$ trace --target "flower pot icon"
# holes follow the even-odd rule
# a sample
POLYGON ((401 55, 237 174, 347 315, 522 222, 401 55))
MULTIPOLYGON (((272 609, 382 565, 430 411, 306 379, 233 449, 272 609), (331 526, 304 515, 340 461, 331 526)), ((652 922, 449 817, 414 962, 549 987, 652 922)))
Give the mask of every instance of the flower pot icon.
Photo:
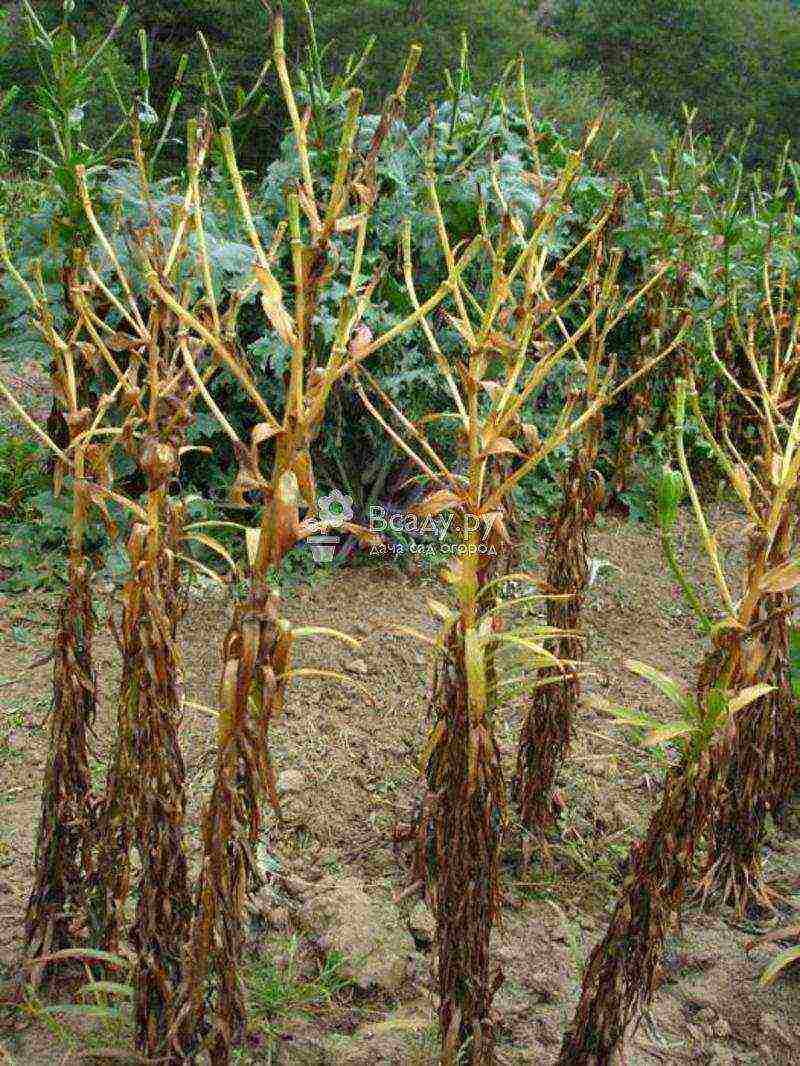
POLYGON ((318 563, 328 563, 333 561, 336 548, 339 542, 339 537, 335 535, 317 535, 309 538, 307 542, 309 544, 314 561, 318 563))

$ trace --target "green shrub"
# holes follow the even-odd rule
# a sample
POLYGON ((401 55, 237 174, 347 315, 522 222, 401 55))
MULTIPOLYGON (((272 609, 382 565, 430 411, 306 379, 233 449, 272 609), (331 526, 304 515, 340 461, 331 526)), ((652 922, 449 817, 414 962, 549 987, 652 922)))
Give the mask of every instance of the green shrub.
MULTIPOLYGON (((34 157, 28 154, 49 143, 52 137, 36 98, 36 90, 41 84, 41 52, 37 53, 30 39, 27 19, 20 5, 15 5, 11 12, 0 16, 0 95, 14 85, 19 86, 19 93, 12 107, 2 116, 2 135, 0 139, 7 147, 14 170, 29 169, 34 157)), ((112 76, 123 99, 131 99, 135 79, 132 67, 127 61, 121 48, 115 42, 105 51, 102 66, 92 84, 90 96, 83 102, 83 116, 80 126, 80 138, 92 145, 99 145, 110 134, 120 121, 120 111, 116 95, 106 74, 112 76)), ((106 4, 102 20, 81 18, 79 14, 73 15, 73 25, 89 27, 89 31, 78 42, 79 56, 89 56, 113 23, 118 7, 106 4)), ((51 30, 61 23, 61 2, 32 4, 47 30, 51 30)))
POLYGON ((0 424, 0 521, 11 519, 24 519, 29 517, 32 506, 32 498, 47 488, 47 480, 45 472, 45 457, 40 446, 31 442, 28 438, 9 433, 0 424))
POLYGON ((639 109, 635 103, 611 96, 599 70, 580 71, 556 70, 543 80, 536 79, 530 88, 534 109, 556 126, 568 142, 577 143, 587 125, 602 111, 606 117, 594 148, 595 157, 608 158, 607 171, 615 176, 633 183, 641 170, 649 172, 653 164, 653 153, 663 154, 672 136, 670 125, 652 114, 639 109))
POLYGON ((684 103, 698 110, 698 125, 721 140, 730 128, 742 133, 752 121, 755 127, 748 158, 749 164, 767 164, 788 139, 797 140, 800 129, 797 106, 800 83, 800 19, 780 0, 562 0, 558 25, 575 46, 577 64, 584 66, 599 64, 613 94, 636 93, 642 107, 673 121, 680 121, 684 103))

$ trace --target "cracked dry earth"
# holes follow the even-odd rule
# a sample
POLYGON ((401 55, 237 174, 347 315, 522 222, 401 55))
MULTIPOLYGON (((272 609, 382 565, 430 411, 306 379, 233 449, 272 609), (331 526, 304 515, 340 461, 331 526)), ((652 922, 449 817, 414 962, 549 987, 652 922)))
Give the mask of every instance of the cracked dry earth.
MULTIPOLYGON (((435 630, 425 599, 446 596, 435 581, 372 567, 334 573, 285 594, 290 618, 340 628, 364 640, 358 653, 335 641, 299 642, 298 665, 330 668, 348 675, 351 685, 315 676, 293 681, 284 717, 274 728, 273 753, 287 816, 284 830, 271 825, 262 856, 267 884, 252 904, 249 970, 250 1027, 238 1062, 294 1066, 420 1066, 437 1063, 434 1000, 431 990, 432 918, 416 894, 408 894, 409 873, 393 843, 393 826, 406 820, 418 794, 417 754, 424 743, 427 648, 385 630, 398 622, 432 634, 435 630)), ((506 980, 495 1001, 501 1065, 552 1064, 577 997, 582 964, 603 930, 627 852, 656 802, 667 756, 592 710, 581 709, 574 748, 558 785, 567 806, 547 865, 522 869, 517 836, 511 831, 504 869, 506 899, 493 950, 506 980)), ((653 1008, 628 1043, 627 1066, 692 1063, 720 1066, 789 1066, 800 1062, 800 978, 786 978, 764 989, 757 979, 778 948, 747 946, 771 922, 742 921, 724 907, 705 913, 690 905, 672 939, 653 1008)), ((592 555, 609 563, 591 590, 584 618, 588 639, 586 688, 668 720, 669 709, 652 689, 623 669, 623 658, 638 658, 690 684, 703 647, 660 565, 656 538, 650 528, 609 520, 592 540, 592 555)), ((4 600, 0 632, 0 963, 8 975, 14 968, 31 863, 45 748, 49 666, 27 666, 46 652, 52 624, 52 596, 31 594, 4 600)), ((190 851, 196 861, 198 815, 210 784, 219 643, 230 611, 223 597, 194 595, 182 632, 188 700, 182 735, 190 788, 190 851)), ((24 1011, 0 1008, 0 1061, 18 1066, 52 1066, 68 1062, 132 1061, 128 1015, 97 1020, 44 1011, 34 1002, 24 1011)), ((780 831, 771 827, 765 862, 770 881, 787 899, 800 893, 800 819, 796 811, 780 831)), ((97 650, 103 707, 94 743, 98 787, 107 753, 119 665, 112 639, 101 629, 97 650)), ((503 706, 497 730, 509 774, 513 765, 521 702, 503 706)), ((736 522, 726 525, 732 559, 741 545, 736 522)), ((76 986, 74 974, 53 997, 68 1003, 76 986)), ((694 551, 685 529, 681 551, 694 551)))

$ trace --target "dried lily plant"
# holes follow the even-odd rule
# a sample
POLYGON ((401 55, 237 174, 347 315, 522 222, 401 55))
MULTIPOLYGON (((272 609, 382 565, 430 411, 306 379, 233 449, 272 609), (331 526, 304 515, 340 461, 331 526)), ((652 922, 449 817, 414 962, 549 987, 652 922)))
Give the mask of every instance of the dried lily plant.
POLYGON ((681 719, 667 724, 611 706, 594 696, 593 703, 598 709, 612 713, 617 720, 651 730, 645 742, 653 745, 670 741, 681 747, 680 761, 668 769, 661 799, 642 840, 631 849, 626 877, 604 938, 597 944, 584 971, 581 996, 573 1022, 566 1031, 557 1066, 611 1066, 618 1061, 628 1031, 651 1001, 664 951, 665 942, 682 903, 692 872, 696 846, 717 804, 724 781, 724 768, 729 758, 736 717, 746 719, 755 704, 769 695, 770 686, 759 684, 737 691, 727 690, 720 670, 721 652, 716 649, 709 653, 700 669, 695 694, 684 693, 674 680, 639 662, 626 663, 633 672, 655 685, 679 711, 681 719))
MULTIPOLYGON (((668 771, 663 796, 643 841, 632 850, 630 868, 607 932, 594 951, 586 971, 578 1010, 562 1046, 559 1066, 612 1064, 632 1022, 649 1002, 668 933, 692 875, 695 850, 704 833, 710 838, 703 893, 718 889, 741 909, 752 903, 769 904, 760 855, 765 811, 776 806, 797 781, 797 719, 789 681, 788 641, 789 592, 800 582, 800 567, 791 557, 797 538, 796 490, 800 461, 800 409, 796 399, 798 300, 783 266, 764 265, 764 300, 759 313, 742 323, 733 297, 730 315, 752 376, 750 383, 729 379, 759 430, 759 457, 745 464, 723 421, 721 440, 709 429, 691 371, 676 384, 675 451, 680 471, 665 470, 659 489, 658 510, 666 561, 712 645, 700 667, 694 696, 686 696, 674 681, 641 664, 630 664, 682 711, 681 721, 665 724, 600 705, 623 720, 651 728, 650 743, 676 742, 681 749, 681 760, 668 771), (712 532, 691 475, 684 445, 687 404, 747 518, 747 551, 740 597, 734 598, 720 553, 718 537, 712 532), (694 518, 712 575, 718 604, 713 609, 680 564, 673 541, 678 501, 688 489, 694 518)), ((718 362, 709 330, 711 357, 718 362)))
MULTIPOLYGON (((739 725, 720 807, 713 818, 705 883, 706 892, 717 889, 741 910, 753 903, 769 904, 761 863, 765 816, 770 809, 777 815, 784 802, 795 793, 799 781, 800 731, 790 677, 789 638, 793 590, 800 582, 800 566, 793 556, 798 544, 798 477, 800 473, 800 405, 796 396, 800 363, 800 292, 791 277, 779 240, 774 256, 764 262, 762 300, 756 311, 746 318, 740 313, 736 294, 731 299, 730 324, 748 374, 726 375, 751 428, 751 456, 745 457, 734 442, 725 411, 718 410, 714 431, 706 424, 691 373, 687 382, 692 413, 746 516, 746 558, 740 595, 734 600, 718 557, 717 543, 696 507, 697 522, 713 569, 725 617, 712 633, 725 654, 725 675, 729 687, 742 687, 762 681, 771 688, 739 725)), ((787 248, 796 223, 792 209, 786 215, 784 235, 787 248)), ((720 369, 724 365, 716 353, 709 329, 709 349, 720 369)))
MULTIPOLYGON (((57 609, 53 653, 53 695, 48 756, 45 772, 34 866, 34 883, 25 915, 25 944, 30 960, 87 945, 87 885, 92 872, 96 806, 93 794, 87 739, 97 712, 97 687, 92 648, 95 625, 91 585, 92 567, 86 551, 86 529, 92 507, 97 506, 112 534, 116 532, 104 502, 112 481, 109 453, 114 444, 115 431, 106 425, 106 416, 121 390, 120 384, 96 398, 84 386, 99 369, 80 307, 83 297, 75 271, 71 272, 68 293, 74 324, 62 337, 49 310, 40 264, 34 264, 34 287, 18 272, 11 259, 0 222, 0 258, 30 302, 33 322, 52 352, 51 377, 56 404, 67 428, 68 440, 63 450, 22 408, 8 387, 0 380, 0 393, 13 411, 54 456, 54 492, 58 496, 67 477, 72 499, 66 588, 57 609)), ((46 972, 43 966, 33 969, 34 983, 46 972)))
MULTIPOLYGON (((185 770, 178 737, 183 707, 182 669, 176 630, 185 610, 185 570, 201 565, 186 555, 186 542, 195 540, 229 558, 227 552, 200 525, 187 525, 179 478, 182 457, 188 450, 187 431, 193 419, 192 407, 217 367, 210 365, 198 386, 183 359, 187 340, 178 308, 213 321, 217 313, 212 294, 194 298, 194 288, 179 277, 189 253, 188 240, 198 176, 207 154, 211 133, 210 126, 190 126, 187 188, 169 225, 160 220, 151 195, 149 169, 134 120, 133 150, 147 220, 128 234, 129 250, 145 280, 157 279, 137 301, 131 271, 125 272, 113 245, 97 218, 81 167, 77 172, 85 213, 96 239, 95 251, 111 267, 120 296, 103 286, 119 317, 114 330, 96 313, 86 295, 80 297, 80 311, 95 350, 109 366, 116 367, 122 390, 119 441, 136 465, 145 487, 141 501, 120 500, 134 518, 128 541, 129 573, 122 594, 121 626, 113 629, 122 657, 116 743, 99 820, 91 915, 102 947, 116 954, 125 931, 125 907, 130 889, 132 847, 137 851, 140 870, 132 938, 137 952, 135 1011, 138 1049, 152 1056, 165 1044, 172 1005, 183 974, 182 959, 189 931, 191 901, 184 844, 185 770), (113 352, 124 352, 129 366, 124 372, 117 366, 113 352)), ((101 274, 88 255, 86 273, 98 280, 101 274)))
MULTIPOLYGON (((229 128, 218 135, 254 258, 254 281, 232 297, 227 316, 199 317, 174 297, 154 270, 148 276, 149 286, 184 325, 182 360, 205 402, 232 443, 240 467, 230 495, 241 504, 245 490, 260 494, 263 504, 259 528, 246 531, 249 571, 246 595, 237 606, 224 645, 219 697, 218 747, 214 785, 203 818, 203 857, 182 984, 174 1004, 168 1043, 170 1061, 191 1062, 202 1046, 216 1065, 226 1063, 244 1031, 245 1009, 241 972, 245 894, 259 879, 253 853, 261 832, 260 802, 266 795, 280 813, 269 754, 269 729, 281 711, 288 679, 311 671, 292 668, 292 645, 297 638, 329 636, 358 644, 337 630, 291 625, 281 617, 279 592, 270 581, 270 573, 297 542, 328 527, 316 518, 316 492, 310 454, 332 387, 365 358, 404 334, 447 297, 478 248, 476 243, 465 251, 437 292, 420 308, 376 339, 362 321, 379 278, 361 279, 367 228, 378 190, 374 163, 395 115, 399 115, 419 52, 413 49, 397 90, 390 98, 364 157, 356 159, 354 149, 362 97, 357 89, 350 93, 334 177, 326 203, 320 204, 306 139, 307 116, 300 116, 286 67, 283 20, 279 11, 273 18, 274 60, 295 134, 302 178, 287 197, 287 223, 279 227, 269 250, 262 245, 237 164, 229 128), (281 417, 271 411, 233 341, 235 316, 246 299, 257 292, 268 324, 292 352, 281 417), (353 260, 347 295, 342 299, 333 341, 324 362, 315 348, 313 325, 320 296, 332 277, 331 242, 336 235, 353 233, 353 260), (195 351, 207 346, 215 363, 231 372, 246 391, 261 421, 252 430, 249 445, 242 441, 206 388, 195 351), (285 293, 273 269, 288 230, 294 285, 285 293), (261 449, 269 440, 273 449, 271 473, 263 475, 261 449), (301 521, 301 506, 309 512, 301 521)), ((193 206, 201 273, 213 311, 200 190, 195 182, 193 206)), ((345 522, 344 529, 366 538, 369 531, 345 522)))
MULTIPOLYGON (((583 644, 579 631, 582 606, 589 579, 587 534, 604 494, 604 480, 596 467, 603 431, 602 406, 576 435, 573 452, 562 479, 563 499, 551 523, 545 550, 545 585, 551 596, 547 603, 547 622, 552 629, 561 633, 553 649, 559 662, 577 663, 583 655, 583 644)), ((513 791, 521 823, 529 833, 523 845, 527 858, 533 846, 544 847, 546 832, 553 820, 557 801, 553 791, 557 773, 571 742, 572 724, 580 696, 580 681, 577 669, 543 668, 540 679, 542 684, 530 698, 520 734, 513 791)), ((587 273, 590 328, 581 347, 585 354, 575 350, 583 376, 583 388, 576 387, 572 400, 576 407, 590 407, 597 401, 607 358, 607 333, 602 323, 618 309, 602 286, 609 270, 617 269, 610 261, 609 246, 621 217, 624 188, 616 189, 604 228, 593 241, 587 273)), ((560 322, 561 335, 568 336, 566 327, 560 322)))
MULTIPOLYGON (((664 272, 656 271, 644 288, 622 303, 615 283, 621 257, 598 254, 617 204, 606 205, 584 238, 554 264, 550 258, 550 236, 564 209, 583 156, 575 151, 551 183, 542 182, 543 205, 527 228, 501 204, 503 223, 495 241, 482 225, 480 266, 491 279, 483 292, 461 272, 452 294, 453 312, 445 320, 461 337, 457 355, 448 360, 427 317, 420 319, 426 340, 455 408, 440 415, 455 420, 468 464, 465 475, 454 462, 450 467, 418 426, 409 421, 366 370, 354 368, 353 375, 364 405, 421 471, 431 490, 416 510, 425 517, 453 511, 458 542, 442 577, 458 598, 455 607, 431 600, 431 608, 441 623, 430 704, 433 727, 421 760, 428 788, 419 837, 418 872, 426 884, 437 920, 439 1009, 443 1064, 495 1062, 491 1001, 503 978, 490 967, 489 942, 500 904, 499 855, 506 814, 505 788, 495 733, 495 719, 505 697, 543 682, 529 668, 569 668, 544 647, 548 639, 566 634, 538 622, 506 628, 503 612, 549 596, 547 589, 504 602, 496 600, 497 585, 514 578, 542 585, 528 573, 492 577, 492 560, 508 539, 506 503, 512 490, 552 452, 590 427, 607 403, 631 382, 614 383, 613 360, 602 366, 596 356, 596 388, 580 410, 578 394, 568 396, 558 422, 543 442, 524 414, 555 368, 579 353, 581 344, 591 336, 593 351, 601 353, 608 335, 664 272), (556 302, 549 289, 585 251, 588 262, 574 290, 556 302), (571 332, 564 324, 564 314, 590 286, 595 294, 591 310, 571 332), (498 656, 500 650, 523 653, 528 671, 515 672, 498 656), (515 464, 506 477, 498 479, 491 460, 509 455, 515 464)), ((435 175, 428 170, 428 196, 445 263, 453 271, 454 254, 441 211, 435 175)), ((415 287, 410 232, 406 226, 403 241, 406 285, 413 306, 421 307, 415 287)), ((398 630, 431 643, 430 639, 401 626, 398 630)))

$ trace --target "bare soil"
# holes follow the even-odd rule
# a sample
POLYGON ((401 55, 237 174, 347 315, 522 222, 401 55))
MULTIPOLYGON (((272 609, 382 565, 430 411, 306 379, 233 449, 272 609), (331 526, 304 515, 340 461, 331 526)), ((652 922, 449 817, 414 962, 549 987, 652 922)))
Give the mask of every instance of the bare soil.
MULTIPOLYGON (((435 633, 427 597, 447 598, 436 579, 406 574, 393 567, 366 567, 328 575, 286 593, 286 610, 291 620, 339 628, 364 641, 358 652, 334 640, 299 641, 296 665, 339 671, 350 683, 313 675, 293 681, 284 717, 273 730, 275 768, 291 785, 284 830, 272 819, 264 851, 267 867, 312 885, 323 879, 358 879, 368 896, 385 902, 403 896, 411 878, 392 837, 395 824, 406 822, 420 792, 417 757, 426 737, 427 646, 386 631, 396 623, 435 633)), ((547 863, 522 868, 518 834, 510 831, 505 864, 506 901, 494 948, 506 981, 495 1002, 502 1064, 552 1064, 575 1003, 583 964, 603 931, 627 855, 658 798, 668 753, 644 747, 635 734, 585 706, 579 716, 572 754, 558 784, 566 808, 547 863)), ((429 941, 412 918, 415 946, 404 980, 387 992, 332 984, 323 943, 293 921, 293 901, 276 878, 254 907, 251 973, 252 1023, 241 1063, 433 1064, 437 1061, 429 941)), ((747 948, 758 933, 786 921, 786 915, 741 922, 724 907, 705 913, 690 905, 670 947, 653 1010, 629 1043, 629 1066, 671 1063, 778 1066, 800 1063, 800 979, 785 978, 764 989, 757 979, 779 946, 747 948)), ((609 519, 592 539, 592 555, 608 563, 592 586, 584 617, 588 641, 586 689, 669 721, 670 709, 656 692, 623 668, 624 658, 640 659, 690 685, 704 646, 663 568, 653 529, 609 519)), ((52 594, 35 593, 3 599, 0 591, 0 965, 11 975, 17 964, 45 758, 50 678, 46 656, 54 615, 52 594)), ((190 788, 190 853, 197 857, 197 817, 209 787, 219 646, 231 609, 224 598, 210 594, 193 598, 182 632, 188 704, 181 732, 190 788)), ((0 1013, 0 1056, 16 1066, 44 1066, 71 1061, 123 1061, 129 1038, 127 1019, 91 1021, 42 1012, 42 1002, 0 1013), (118 1058, 91 1057, 104 1047, 118 1058)), ((771 883, 787 898, 800 892, 800 822, 796 812, 780 830, 771 828, 765 862, 771 883)), ((119 661, 111 636, 101 627, 95 654, 102 687, 101 717, 94 740, 98 788, 102 782, 112 727, 119 661)), ((497 730, 510 778, 522 703, 505 705, 497 730)), ((733 517, 726 527, 727 547, 735 558, 741 546, 741 529, 733 517)), ((399 903, 403 924, 418 905, 418 895, 406 895, 399 903)), ((681 550, 694 553, 688 531, 681 550)))

